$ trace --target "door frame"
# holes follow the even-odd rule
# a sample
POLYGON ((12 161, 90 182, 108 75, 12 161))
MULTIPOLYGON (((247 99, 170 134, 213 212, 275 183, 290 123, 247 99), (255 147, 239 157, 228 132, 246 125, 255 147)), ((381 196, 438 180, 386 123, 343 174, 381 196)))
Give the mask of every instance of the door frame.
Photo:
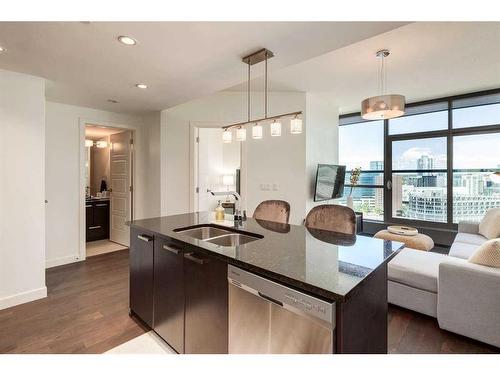
POLYGON ((136 180, 136 167, 135 152, 137 141, 136 136, 138 127, 134 125, 130 125, 105 121, 95 120, 84 118, 79 118, 79 167, 79 218, 78 222, 79 228, 79 252, 77 257, 77 261, 82 261, 86 259, 86 233, 85 224, 86 220, 85 215, 85 190, 86 186, 85 182, 86 178, 85 173, 86 151, 85 148, 85 129, 86 125, 94 125, 131 131, 133 142, 130 149, 130 159, 131 179, 130 183, 132 187, 132 191, 130 193, 130 209, 131 219, 132 221, 135 210, 135 188, 134 184, 136 180))
MULTIPOLYGON (((197 138, 199 134, 198 129, 201 128, 222 128, 221 122, 209 121, 190 121, 189 126, 189 143, 190 151, 189 156, 190 160, 189 193, 189 212, 196 212, 198 208, 198 202, 196 188, 198 184, 198 151, 197 138)), ((245 201, 246 183, 246 168, 243 167, 244 163, 243 155, 247 152, 244 146, 244 142, 240 142, 240 187, 243 205, 245 201)), ((234 140, 232 141, 236 142, 238 141, 234 140)))

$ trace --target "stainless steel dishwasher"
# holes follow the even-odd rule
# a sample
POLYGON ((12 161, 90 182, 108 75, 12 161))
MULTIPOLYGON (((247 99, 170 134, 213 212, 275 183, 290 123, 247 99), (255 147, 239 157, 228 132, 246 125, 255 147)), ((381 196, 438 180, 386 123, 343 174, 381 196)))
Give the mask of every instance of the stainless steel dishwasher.
POLYGON ((322 300, 229 265, 228 270, 229 294, 229 353, 236 354, 260 354, 267 353, 271 354, 320 353, 333 353, 333 331, 335 327, 335 303, 322 300))

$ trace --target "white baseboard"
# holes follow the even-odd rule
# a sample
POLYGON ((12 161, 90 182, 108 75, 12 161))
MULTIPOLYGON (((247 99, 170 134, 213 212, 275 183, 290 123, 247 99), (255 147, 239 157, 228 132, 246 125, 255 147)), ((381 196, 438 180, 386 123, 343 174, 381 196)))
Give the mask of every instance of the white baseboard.
POLYGON ((72 256, 68 256, 52 259, 50 259, 46 260, 46 269, 49 268, 67 264, 80 261, 78 255, 70 255, 72 256))
POLYGON ((0 310, 10 307, 29 302, 39 299, 47 297, 47 289, 44 285, 44 287, 24 292, 9 296, 0 298, 0 310))

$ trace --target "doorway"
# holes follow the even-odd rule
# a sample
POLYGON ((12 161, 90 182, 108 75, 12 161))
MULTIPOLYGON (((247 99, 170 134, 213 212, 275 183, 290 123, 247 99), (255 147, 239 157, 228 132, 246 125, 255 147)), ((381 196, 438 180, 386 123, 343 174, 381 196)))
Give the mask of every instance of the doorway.
POLYGON ((192 161, 191 188, 192 186, 191 212, 214 211, 220 199, 227 214, 233 214, 235 206, 235 200, 232 195, 217 197, 211 195, 208 191, 236 191, 240 194, 241 186, 241 147, 240 142, 223 143, 222 138, 222 130, 219 124, 208 122, 191 122, 192 148, 191 157, 192 161))
POLYGON ((85 176, 84 183, 85 191, 84 244, 85 257, 93 256, 116 251, 124 250, 129 247, 129 228, 125 223, 133 217, 133 131, 129 129, 90 123, 86 123, 84 127, 85 167, 85 176))

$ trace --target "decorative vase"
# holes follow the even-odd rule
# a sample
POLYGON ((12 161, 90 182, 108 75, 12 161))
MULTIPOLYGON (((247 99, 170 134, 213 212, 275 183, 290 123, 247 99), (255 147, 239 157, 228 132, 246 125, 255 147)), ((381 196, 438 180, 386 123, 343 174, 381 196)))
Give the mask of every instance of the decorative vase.
POLYGON ((352 196, 348 196, 347 199, 347 207, 351 208, 352 210, 353 208, 353 200, 352 196))

